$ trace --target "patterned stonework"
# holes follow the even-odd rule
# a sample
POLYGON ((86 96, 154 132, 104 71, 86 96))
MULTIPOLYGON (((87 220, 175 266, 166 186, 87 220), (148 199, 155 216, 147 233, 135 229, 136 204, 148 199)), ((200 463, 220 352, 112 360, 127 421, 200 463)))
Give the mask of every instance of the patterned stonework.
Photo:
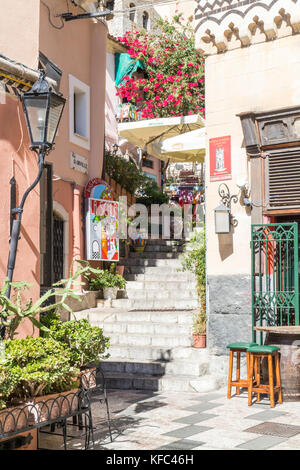
POLYGON ((300 0, 198 0, 195 14, 196 36, 197 47, 204 52, 208 54, 212 54, 222 52, 240 47, 244 47, 261 42, 268 41, 298 33, 300 32, 300 0))

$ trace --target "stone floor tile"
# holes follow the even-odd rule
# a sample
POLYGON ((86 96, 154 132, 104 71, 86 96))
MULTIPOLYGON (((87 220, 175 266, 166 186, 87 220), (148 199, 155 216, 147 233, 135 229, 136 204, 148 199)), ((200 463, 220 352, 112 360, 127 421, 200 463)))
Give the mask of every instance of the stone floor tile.
POLYGON ((193 398, 193 400, 198 401, 203 401, 205 402, 217 400, 221 400, 225 397, 220 393, 209 393, 205 394, 199 394, 199 396, 195 396, 195 398, 193 398))
POLYGON ((271 436, 261 436, 257 438, 246 442, 237 446, 239 448, 250 450, 265 450, 273 448, 277 445, 287 440, 284 438, 277 437, 271 436))
POLYGON ((205 426, 189 425, 191 426, 186 426, 164 434, 166 436, 176 437, 181 438, 187 438, 194 435, 207 431, 211 429, 210 427, 205 426))
POLYGON ((200 442, 186 439, 182 439, 169 444, 165 446, 162 446, 155 450, 191 450, 201 446, 201 445, 205 443, 200 442))
POLYGON ((217 427, 205 432, 203 432, 198 435, 194 435, 193 438, 195 440, 199 440, 203 441, 206 445, 221 449, 233 449, 239 445, 253 438, 253 434, 245 433, 241 431, 231 430, 220 429, 217 427))
POLYGON ((174 420, 174 422, 178 423, 191 424, 195 424, 211 419, 216 417, 216 415, 203 413, 198 413, 194 414, 177 419, 174 420))
POLYGON ((287 413, 280 411, 276 411, 272 409, 273 410, 268 410, 259 412, 246 417, 245 418, 245 419, 249 419, 261 421, 272 421, 276 418, 283 415, 286 415, 287 413))
POLYGON ((194 411, 199 413, 203 411, 207 411, 222 406, 222 404, 216 403, 201 403, 185 408, 185 411, 194 411))

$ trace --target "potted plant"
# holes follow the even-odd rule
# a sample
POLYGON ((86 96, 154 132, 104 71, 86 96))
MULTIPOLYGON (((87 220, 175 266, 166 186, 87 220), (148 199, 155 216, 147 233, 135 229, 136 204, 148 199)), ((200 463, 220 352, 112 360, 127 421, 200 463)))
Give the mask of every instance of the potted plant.
POLYGON ((110 270, 105 270, 96 276, 90 279, 89 282, 90 288, 97 290, 103 290, 103 295, 105 300, 109 300, 116 299, 118 290, 125 288, 126 282, 124 278, 120 275, 113 272, 116 269, 115 266, 111 266, 110 270))
POLYGON ((49 329, 48 335, 56 341, 67 347, 70 352, 70 359, 71 365, 75 368, 80 369, 79 377, 81 381, 81 385, 85 388, 91 388, 96 386, 96 369, 95 365, 101 360, 110 357, 106 352, 109 346, 109 338, 105 337, 101 328, 95 326, 91 326, 86 319, 74 320, 63 322, 59 320, 59 315, 55 318, 51 317, 49 323, 45 318, 45 323, 49 329), (87 366, 92 363, 95 364, 91 367, 87 366))
POLYGON ((66 415, 78 407, 78 399, 77 395, 79 382, 78 378, 79 370, 71 365, 71 353, 66 346, 51 338, 35 337, 37 338, 28 337, 21 339, 5 340, 5 360, 2 364, 4 378, 0 384, 1 398, 5 403, 6 407, 0 414, 0 422, 4 428, 4 432, 10 432, 21 429, 31 419, 35 422, 40 422, 66 415), (13 384, 8 391, 7 383, 13 384), (72 397, 66 400, 66 395, 72 397))
POLYGON ((67 303, 68 296, 80 301, 82 300, 79 295, 75 294, 74 289, 74 285, 83 285, 84 283, 77 280, 80 276, 84 276, 93 271, 97 273, 100 271, 90 267, 88 262, 79 260, 80 266, 72 275, 73 267, 73 262, 70 271, 70 278, 64 279, 53 285, 54 288, 50 289, 40 298, 35 303, 31 298, 28 300, 24 300, 24 291, 28 290, 31 284, 25 282, 11 282, 5 280, 3 287, 0 291, 0 303, 1 309, 0 314, 7 338, 13 339, 21 322, 26 319, 30 320, 34 327, 43 331, 44 327, 38 319, 42 314, 62 308, 73 314, 72 310, 67 303), (10 299, 5 295, 9 284, 12 288, 13 292, 12 299, 10 299))
POLYGON ((126 284, 125 280, 122 276, 105 271, 105 272, 101 280, 101 284, 103 291, 103 295, 105 300, 112 300, 116 299, 118 290, 120 289, 124 289, 126 284))
POLYGON ((206 316, 205 312, 204 314, 198 313, 200 314, 195 314, 193 324, 193 346, 196 348, 205 348, 206 346, 206 316))
POLYGON ((206 347, 206 275, 205 252, 205 245, 204 226, 203 230, 192 233, 189 241, 185 244, 186 252, 183 259, 182 266, 183 271, 191 271, 195 273, 197 281, 197 286, 198 296, 200 303, 200 312, 194 316, 193 331, 194 347, 202 348, 206 347))

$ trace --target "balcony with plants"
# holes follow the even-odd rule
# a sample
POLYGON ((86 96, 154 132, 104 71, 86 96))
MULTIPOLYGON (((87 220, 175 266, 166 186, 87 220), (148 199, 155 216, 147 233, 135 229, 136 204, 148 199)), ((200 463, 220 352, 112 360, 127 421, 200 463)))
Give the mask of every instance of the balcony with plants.
POLYGON ((195 49, 195 39, 191 19, 185 22, 181 14, 177 14, 171 21, 158 19, 154 31, 127 32, 123 37, 118 38, 128 49, 128 55, 125 59, 130 65, 122 70, 118 69, 119 77, 116 83, 118 88, 117 94, 122 101, 117 113, 118 122, 146 120, 158 118, 197 115, 204 117, 205 112, 204 101, 204 59, 200 52, 195 49), (128 73, 124 74, 127 69, 128 73))

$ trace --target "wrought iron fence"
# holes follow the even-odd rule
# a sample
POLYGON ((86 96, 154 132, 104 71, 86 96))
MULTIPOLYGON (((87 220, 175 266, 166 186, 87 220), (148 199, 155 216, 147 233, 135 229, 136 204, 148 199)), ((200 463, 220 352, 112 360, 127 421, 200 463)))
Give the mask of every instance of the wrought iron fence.
MULTIPOLYGON (((253 328, 256 326, 276 326, 299 325, 299 284, 298 251, 298 223, 283 223, 276 224, 252 225, 251 241, 252 261, 252 322, 253 328)), ((257 339, 253 329, 253 340, 257 339)))

